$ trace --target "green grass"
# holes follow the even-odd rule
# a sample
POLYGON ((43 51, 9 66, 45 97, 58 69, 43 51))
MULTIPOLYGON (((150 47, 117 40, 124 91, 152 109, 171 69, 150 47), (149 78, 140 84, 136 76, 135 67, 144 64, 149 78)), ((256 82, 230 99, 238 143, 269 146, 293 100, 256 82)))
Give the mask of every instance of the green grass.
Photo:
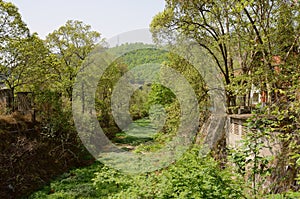
POLYGON ((117 134, 116 138, 113 139, 113 141, 114 143, 125 144, 133 146, 137 146, 143 143, 150 142, 148 141, 153 141, 153 138, 147 138, 149 137, 144 138, 140 138, 135 136, 131 136, 125 133, 120 133, 118 134, 117 134))
POLYGON ((136 121, 126 129, 126 131, 118 133, 114 139, 112 140, 114 143, 121 144, 125 144, 133 146, 137 146, 148 142, 152 142, 153 140, 154 134, 156 133, 155 129, 151 123, 149 119, 142 119, 136 121))

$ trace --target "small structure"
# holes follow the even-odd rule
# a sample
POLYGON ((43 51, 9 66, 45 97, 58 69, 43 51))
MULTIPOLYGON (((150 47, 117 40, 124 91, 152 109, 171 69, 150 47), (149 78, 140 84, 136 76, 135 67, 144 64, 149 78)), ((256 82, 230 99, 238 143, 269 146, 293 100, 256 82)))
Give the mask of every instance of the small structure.
POLYGON ((29 112, 32 110, 33 106, 33 93, 31 92, 19 92, 18 91, 16 100, 17 104, 17 110, 23 114, 31 113, 29 112))
POLYGON ((13 97, 10 89, 5 88, 1 88, 3 89, 0 89, 0 114, 4 114, 7 113, 12 104, 13 97))
POLYGON ((230 146, 234 147, 238 147, 240 144, 241 139, 242 141, 242 136, 246 134, 247 132, 247 130, 245 126, 244 125, 248 118, 249 118, 253 115, 251 114, 232 114, 227 116, 227 130, 226 143, 230 146))
POLYGON ((16 94, 16 98, 13 97, 11 89, 3 88, 1 89, 0 90, 0 114, 6 114, 13 110, 13 106, 15 106, 16 104, 15 110, 16 110, 23 114, 31 113, 31 112, 33 109, 33 93, 31 92, 19 92, 16 94))
MULTIPOLYGON (((234 114, 232 115, 228 115, 227 120, 227 126, 226 133, 227 131, 226 142, 227 146, 231 147, 232 148, 237 148, 241 146, 243 137, 248 131, 247 127, 245 125, 246 121, 253 115, 251 114, 234 114)), ((270 156, 276 154, 280 149, 280 142, 276 139, 269 139, 266 137, 264 138, 260 138, 264 143, 264 147, 260 150, 260 155, 266 156, 270 156)), ((277 132, 273 132, 274 136, 277 132)))

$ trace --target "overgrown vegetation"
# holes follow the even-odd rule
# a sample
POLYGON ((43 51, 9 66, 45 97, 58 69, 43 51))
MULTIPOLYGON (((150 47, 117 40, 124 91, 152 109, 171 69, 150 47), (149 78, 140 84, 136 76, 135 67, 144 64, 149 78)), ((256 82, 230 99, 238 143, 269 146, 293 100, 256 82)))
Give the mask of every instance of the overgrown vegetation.
MULTIPOLYGON (((139 43, 127 44, 112 48, 108 48, 100 33, 95 31, 88 25, 76 20, 68 20, 66 24, 49 34, 45 40, 40 39, 37 34, 31 33, 14 5, 0 0, 0 84, 9 89, 10 95, 0 100, 0 174, 0 198, 26 198, 29 193, 46 184, 44 188, 32 194, 29 198, 299 198, 300 182, 300 42, 300 5, 298 1, 290 0, 283 1, 191 0, 166 0, 165 10, 155 16, 151 24, 151 30, 157 44, 167 43, 171 45, 185 37, 208 53, 198 57, 198 62, 205 62, 205 56, 211 56, 225 86, 223 93, 226 97, 227 113, 231 114, 242 108, 251 110, 252 117, 245 124, 247 131, 237 148, 229 148, 226 144, 221 146, 224 158, 220 161, 218 151, 203 155, 199 146, 193 146, 178 160, 166 168, 151 173, 128 175, 97 162, 87 167, 74 169, 57 177, 71 168, 93 163, 94 159, 87 153, 77 134, 71 110, 73 99, 73 86, 81 66, 89 55, 97 46, 119 56, 104 72, 98 84, 95 101, 97 118, 106 135, 119 147, 134 153, 149 153, 158 151, 176 135, 180 122, 181 112, 179 100, 172 90, 156 82, 148 83, 146 79, 155 75, 157 65, 176 70, 185 78, 195 93, 201 114, 199 127, 210 117, 210 88, 196 69, 184 58, 174 53, 156 49, 155 45, 139 43), (111 99, 114 89, 120 78, 132 69, 136 70, 129 83, 137 87, 129 101, 129 112, 136 124, 152 128, 142 133, 129 128, 131 133, 121 131, 112 114, 111 99), (18 91, 33 93, 34 108, 26 114, 19 112, 15 98, 18 91), (252 103, 253 90, 258 90, 261 98, 255 108, 252 103), (152 125, 160 124, 164 121, 159 131, 153 131, 152 125), (140 66, 144 66, 154 70, 146 71, 140 66), (266 155, 262 152, 267 151, 271 153, 266 155), (49 183, 56 176, 56 180, 49 183)), ((189 57, 193 48, 185 49, 181 48, 189 57)), ((83 105, 82 110, 92 114, 94 110, 88 110, 83 105)), ((225 133, 220 139, 226 139, 225 133)), ((212 65, 207 64, 208 71, 212 65)), ((213 81, 217 77, 210 77, 213 81)))
POLYGON ((97 163, 90 167, 81 169, 77 169, 65 174, 61 177, 42 190, 33 194, 30 198, 57 198, 61 197, 66 198, 152 198, 239 198, 244 198, 243 192, 243 188, 240 184, 241 178, 237 177, 233 180, 231 171, 229 169, 223 170, 219 168, 218 164, 212 157, 208 156, 203 157, 199 156, 199 148, 193 148, 173 165, 166 169, 152 173, 133 176, 124 174, 112 169, 97 163))

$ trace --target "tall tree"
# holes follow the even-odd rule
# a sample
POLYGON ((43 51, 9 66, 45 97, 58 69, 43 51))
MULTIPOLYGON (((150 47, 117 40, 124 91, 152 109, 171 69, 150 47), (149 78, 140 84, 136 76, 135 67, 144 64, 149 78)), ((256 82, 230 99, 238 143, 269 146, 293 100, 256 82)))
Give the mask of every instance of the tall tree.
POLYGON ((68 98, 72 101, 72 86, 74 82, 79 69, 83 61, 88 55, 98 42, 99 44, 102 40, 99 33, 95 31, 92 31, 91 26, 87 25, 80 21, 68 20, 66 24, 48 35, 46 39, 47 44, 53 54, 57 55, 57 59, 59 60, 60 64, 57 65, 56 72, 58 76, 61 86, 64 90, 68 98))
MULTIPOLYGON (((11 41, 16 40, 27 37, 29 35, 29 31, 26 25, 23 21, 19 12, 18 13, 18 8, 11 3, 3 2, 5 1, 0 0, 0 52, 3 56, 0 56, 0 65, 4 68, 6 67, 4 62, 5 62, 7 57, 3 55, 7 54, 6 50, 8 49, 7 46, 11 41)), ((0 75, 3 76, 3 71, 0 70, 0 75)))
POLYGON ((25 38, 23 38, 12 40, 5 46, 4 51, 2 51, 3 65, 0 65, 0 69, 5 78, 4 79, 5 83, 11 91, 13 98, 15 93, 16 89, 32 89, 33 87, 40 86, 45 83, 45 77, 48 72, 46 61, 49 54, 48 50, 45 46, 42 40, 40 39, 35 34, 25 38))
MULTIPOLYGON (((226 85, 231 84, 231 78, 234 74, 233 65, 233 60, 230 48, 230 22, 229 20, 230 4, 224 1, 205 1, 193 0, 189 1, 171 0, 166 0, 166 6, 165 10, 154 18, 151 25, 152 31, 157 39, 163 34, 167 32, 174 32, 174 30, 178 33, 194 39, 199 45, 208 51, 208 52, 213 58, 220 72, 224 78, 226 85)), ((234 100, 232 100, 232 94, 228 93, 228 103, 229 105, 231 100, 234 105, 234 100)))
MULTIPOLYGON (((175 0, 166 0, 166 7, 164 11, 156 15, 151 24, 151 29, 156 39, 165 39, 167 34, 177 34, 192 38, 212 56, 219 70, 223 77, 227 90, 227 106, 235 106, 236 99, 236 95, 240 93, 245 94, 247 89, 249 91, 253 82, 259 82, 259 86, 262 90, 267 89, 269 94, 271 91, 271 85, 266 83, 272 80, 273 72, 273 58, 278 52, 279 46, 287 45, 287 38, 280 37, 286 41, 279 44, 277 35, 290 35, 293 30, 282 28, 288 24, 283 19, 294 16, 288 20, 291 25, 296 15, 298 5, 293 1, 245 1, 229 0, 231 1, 219 0, 215 1, 209 0, 191 0, 187 1, 175 0), (281 26, 280 30, 285 32, 278 34, 279 22, 281 21, 281 26), (251 75, 256 73, 256 79, 252 80, 251 75), (244 78, 239 77, 244 74, 244 78), (280 20, 277 19, 281 15, 280 20), (267 88, 263 88, 265 84, 267 88)), ((296 34, 291 34, 292 40, 297 38, 296 34)))
POLYGON ((17 7, 11 3, 0 0, 0 46, 2 47, 11 39, 16 39, 21 37, 23 38, 29 35, 29 31, 25 23, 24 23, 20 14, 17 7))
MULTIPOLYGON (((12 76, 7 72, 12 70, 10 63, 14 61, 14 56, 12 53, 13 49, 12 46, 17 42, 22 39, 26 39, 30 34, 28 29, 26 25, 23 21, 17 7, 11 3, 0 0, 0 78, 1 82, 8 83, 8 79, 12 76)), ((9 104, 12 109, 13 103, 9 104)), ((12 90, 12 98, 14 93, 12 90)))

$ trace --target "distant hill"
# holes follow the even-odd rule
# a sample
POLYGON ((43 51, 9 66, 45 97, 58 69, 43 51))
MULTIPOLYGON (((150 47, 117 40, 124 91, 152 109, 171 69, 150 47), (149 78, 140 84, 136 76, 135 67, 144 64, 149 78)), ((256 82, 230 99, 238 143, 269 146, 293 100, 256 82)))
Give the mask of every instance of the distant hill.
POLYGON ((135 43, 131 44, 124 44, 120 46, 116 47, 110 49, 109 52, 114 54, 120 57, 113 63, 123 67, 125 66, 128 71, 134 68, 135 73, 134 74, 134 79, 132 83, 143 84, 145 79, 150 76, 152 71, 156 71, 158 66, 169 60, 168 52, 158 48, 154 45, 139 43, 135 43), (137 66, 146 65, 153 68, 153 70, 146 71, 137 66))

